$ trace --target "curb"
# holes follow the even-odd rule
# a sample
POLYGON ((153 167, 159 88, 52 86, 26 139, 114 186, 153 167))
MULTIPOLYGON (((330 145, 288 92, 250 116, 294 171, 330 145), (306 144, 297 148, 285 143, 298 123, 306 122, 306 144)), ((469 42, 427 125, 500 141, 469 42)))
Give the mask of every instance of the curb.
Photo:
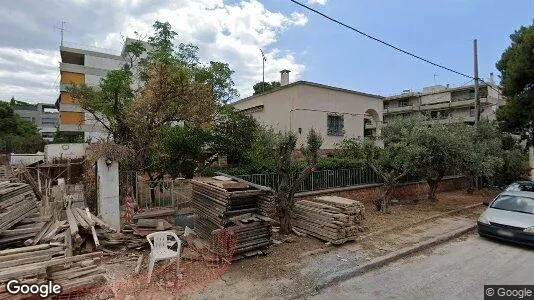
POLYGON ((349 268, 326 277, 325 279, 318 282, 315 286, 315 293, 334 284, 365 273, 412 254, 429 248, 438 245, 465 234, 475 229, 478 225, 474 224, 454 231, 442 236, 418 243, 412 246, 406 247, 383 256, 378 257, 367 262, 360 266, 349 268))

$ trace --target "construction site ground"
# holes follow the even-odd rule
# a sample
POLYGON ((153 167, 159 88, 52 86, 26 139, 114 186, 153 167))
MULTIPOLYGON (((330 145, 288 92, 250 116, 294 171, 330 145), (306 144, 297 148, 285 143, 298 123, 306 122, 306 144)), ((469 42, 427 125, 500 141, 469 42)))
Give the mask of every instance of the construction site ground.
MULTIPOLYGON (((481 189, 469 195, 463 190, 439 193, 437 202, 428 202, 422 197, 408 199, 394 203, 389 214, 377 212, 371 199, 363 199, 366 210, 365 230, 361 239, 338 246, 328 244, 312 237, 291 235, 285 236, 275 232, 273 238, 275 242, 271 247, 269 255, 246 258, 229 264, 211 264, 199 261, 192 262, 182 261, 182 278, 178 279, 174 271, 176 265, 169 263, 161 263, 156 267, 152 284, 146 284, 147 260, 148 251, 143 252, 145 256, 139 275, 134 275, 139 252, 124 252, 104 258, 104 262, 109 266, 108 271, 111 289, 122 298, 156 295, 161 298, 173 299, 177 296, 198 299, 242 299, 289 298, 313 293, 317 282, 325 276, 352 266, 353 267, 390 252, 434 237, 472 223, 483 210, 484 206, 477 206, 451 214, 442 214, 459 208, 479 203, 492 197, 497 193, 492 190, 481 189), (436 215, 440 217, 427 220, 436 215)), ((343 197, 351 198, 351 192, 344 192, 343 197)), ((352 199, 363 201, 360 196, 352 199)))

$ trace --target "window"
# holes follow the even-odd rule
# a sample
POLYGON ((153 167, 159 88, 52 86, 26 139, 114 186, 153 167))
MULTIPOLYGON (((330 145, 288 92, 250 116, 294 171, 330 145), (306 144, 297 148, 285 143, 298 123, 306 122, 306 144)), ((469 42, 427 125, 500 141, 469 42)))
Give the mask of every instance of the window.
POLYGON ((383 108, 386 109, 390 108, 389 107, 389 102, 384 102, 383 108))
POLYGON ((469 93, 469 99, 471 99, 475 98, 475 91, 474 90, 470 90, 469 93))
POLYGON ((437 119, 439 114, 438 111, 431 111, 430 114, 430 118, 433 119, 437 119))
POLYGON ((399 102, 399 107, 403 107, 411 105, 409 103, 409 99, 400 99, 399 102))
POLYGON ((343 125, 343 116, 337 115, 328 115, 327 118, 327 131, 328 135, 332 135, 341 136, 344 134, 343 125))
POLYGON ((446 110, 444 110, 440 112, 440 118, 443 119, 448 119, 450 116, 450 112, 446 110))
POLYGON ((475 107, 471 106, 473 107, 470 107, 469 111, 469 115, 470 117, 474 117, 475 115, 475 107))

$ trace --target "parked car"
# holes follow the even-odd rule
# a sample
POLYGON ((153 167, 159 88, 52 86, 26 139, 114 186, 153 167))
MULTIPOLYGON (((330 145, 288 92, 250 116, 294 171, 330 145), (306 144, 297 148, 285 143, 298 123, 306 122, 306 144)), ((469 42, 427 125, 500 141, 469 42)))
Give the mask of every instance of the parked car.
POLYGON ((504 190, 505 191, 521 191, 534 192, 534 181, 517 181, 507 186, 504 190))
POLYGON ((522 191, 505 191, 500 194, 489 204, 487 209, 479 218, 477 224, 479 236, 494 238, 534 246, 534 193, 522 191))

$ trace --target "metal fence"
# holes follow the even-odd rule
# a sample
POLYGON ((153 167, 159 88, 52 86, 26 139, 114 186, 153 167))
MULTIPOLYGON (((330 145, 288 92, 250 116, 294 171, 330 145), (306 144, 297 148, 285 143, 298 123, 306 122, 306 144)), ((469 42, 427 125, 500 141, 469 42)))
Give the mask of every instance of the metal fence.
MULTIPOLYGON (((360 168, 330 170, 321 170, 312 172, 308 178, 304 181, 296 192, 312 191, 326 189, 352 186, 370 184, 376 184, 382 182, 381 178, 369 167, 362 167, 360 168)), ((237 177, 256 184, 270 187, 276 189, 279 182, 279 176, 275 173, 267 173, 261 174, 238 175, 237 177)))
POLYGON ((180 179, 173 180, 169 179, 153 181, 146 180, 140 176, 135 172, 125 172, 120 174, 120 194, 121 200, 124 199, 127 189, 131 188, 135 200, 140 208, 167 207, 177 207, 181 203, 189 201, 190 188, 187 181, 180 179))

